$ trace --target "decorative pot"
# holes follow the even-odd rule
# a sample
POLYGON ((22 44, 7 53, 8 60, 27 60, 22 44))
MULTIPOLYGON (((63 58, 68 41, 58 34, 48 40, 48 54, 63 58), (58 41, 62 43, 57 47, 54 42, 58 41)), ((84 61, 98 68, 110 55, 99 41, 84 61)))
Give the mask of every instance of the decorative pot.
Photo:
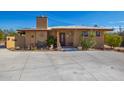
POLYGON ((51 45, 50 46, 49 50, 53 50, 53 47, 55 46, 51 45))

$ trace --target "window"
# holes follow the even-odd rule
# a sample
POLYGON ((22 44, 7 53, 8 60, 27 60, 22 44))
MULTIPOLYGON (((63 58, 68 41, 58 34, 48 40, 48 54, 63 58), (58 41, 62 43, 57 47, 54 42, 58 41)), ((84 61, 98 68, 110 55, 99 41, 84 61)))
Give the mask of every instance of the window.
POLYGON ((96 34, 97 37, 100 37, 100 32, 97 31, 96 34))
POLYGON ((88 37, 88 32, 83 32, 83 36, 88 37))

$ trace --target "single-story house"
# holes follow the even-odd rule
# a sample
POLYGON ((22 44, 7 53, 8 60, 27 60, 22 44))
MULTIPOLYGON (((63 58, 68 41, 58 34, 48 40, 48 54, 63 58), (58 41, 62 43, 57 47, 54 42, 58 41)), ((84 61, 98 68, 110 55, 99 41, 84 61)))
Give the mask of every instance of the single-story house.
MULTIPOLYGON (((87 38, 88 38, 89 34, 89 32, 93 31, 94 33, 95 31, 95 39, 97 43, 96 48, 104 48, 104 33, 108 31, 112 31, 114 29, 102 27, 98 27, 92 26, 94 27, 84 26, 62 26, 48 27, 48 18, 45 16, 38 16, 36 19, 36 29, 21 29, 17 30, 18 34, 19 35, 15 37, 11 42, 15 42, 13 46, 13 48, 20 47, 20 48, 25 47, 25 48, 36 47, 36 45, 40 42, 46 42, 49 36, 54 36, 52 37, 56 38, 57 42, 56 46, 59 48, 64 47, 78 47, 80 44, 80 37, 87 38), (20 37, 22 38, 19 38, 20 37)), ((7 42, 11 43, 9 41, 10 39, 9 38, 11 37, 7 37, 7 42)), ((12 47, 8 47, 6 48, 10 48, 12 47)))

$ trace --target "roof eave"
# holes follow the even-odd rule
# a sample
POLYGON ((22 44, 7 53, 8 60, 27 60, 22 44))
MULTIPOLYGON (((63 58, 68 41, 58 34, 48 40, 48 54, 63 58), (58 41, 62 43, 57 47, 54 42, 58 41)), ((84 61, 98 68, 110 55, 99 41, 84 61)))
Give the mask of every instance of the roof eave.
POLYGON ((94 28, 96 29, 92 28, 52 28, 52 30, 102 30, 109 31, 113 31, 113 29, 109 29, 105 28, 106 29, 102 28, 94 28))
POLYGON ((16 30, 17 32, 30 31, 48 31, 50 29, 20 29, 16 30))

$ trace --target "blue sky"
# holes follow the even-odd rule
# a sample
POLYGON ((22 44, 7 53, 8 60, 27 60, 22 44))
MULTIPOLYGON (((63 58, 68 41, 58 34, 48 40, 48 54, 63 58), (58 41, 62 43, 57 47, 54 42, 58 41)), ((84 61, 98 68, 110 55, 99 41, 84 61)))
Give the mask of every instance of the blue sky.
POLYGON ((11 28, 15 29, 26 28, 35 28, 36 24, 36 16, 41 16, 43 15, 48 16, 48 20, 49 24, 47 25, 51 26, 74 25, 79 25, 92 26, 96 24, 100 26, 115 27, 124 26, 124 12, 122 11, 104 11, 29 11, 31 12, 27 11, 0 11, 0 28, 6 28, 10 29, 11 28))

